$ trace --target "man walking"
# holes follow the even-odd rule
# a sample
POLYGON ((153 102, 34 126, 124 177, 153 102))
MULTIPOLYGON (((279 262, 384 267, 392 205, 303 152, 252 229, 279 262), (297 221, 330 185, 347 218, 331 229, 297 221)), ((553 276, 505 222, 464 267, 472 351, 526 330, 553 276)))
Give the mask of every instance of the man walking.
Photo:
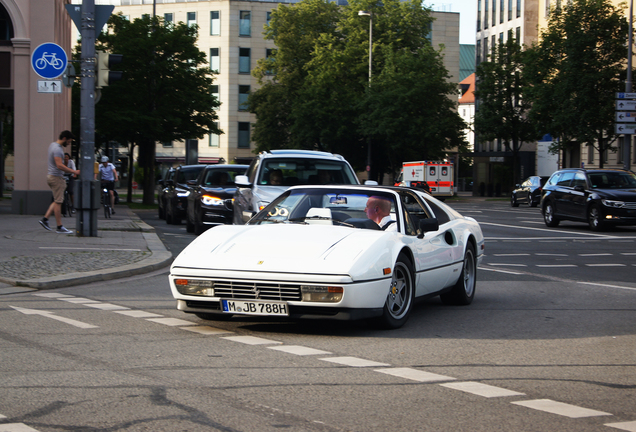
POLYGON ((80 171, 69 168, 64 163, 64 148, 74 140, 73 134, 70 131, 66 130, 61 132, 57 141, 51 143, 48 150, 48 160, 47 183, 51 189, 53 194, 53 201, 47 210, 44 216, 39 222, 45 229, 51 231, 52 229, 49 225, 48 218, 53 213, 55 217, 57 225, 56 232, 62 234, 68 234, 73 233, 62 225, 61 214, 61 208, 64 198, 64 192, 66 188, 66 182, 64 178, 64 173, 79 175, 80 171))

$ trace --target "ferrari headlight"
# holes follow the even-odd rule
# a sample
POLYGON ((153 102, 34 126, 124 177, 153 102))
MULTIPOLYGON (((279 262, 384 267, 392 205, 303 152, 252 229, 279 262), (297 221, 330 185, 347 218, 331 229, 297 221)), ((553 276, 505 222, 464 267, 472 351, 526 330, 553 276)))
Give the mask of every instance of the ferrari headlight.
POLYGON ((301 285, 302 301, 313 302, 330 302, 334 303, 342 301, 344 291, 343 287, 333 286, 301 285))
POLYGON ((210 297, 214 296, 214 282, 210 280, 196 279, 187 279, 179 278, 174 280, 175 285, 178 292, 184 295, 206 296, 210 297))
POLYGON ((214 206, 223 205, 223 200, 219 198, 212 196, 208 195, 204 195, 201 197, 201 201, 203 205, 214 206))
POLYGON ((603 199, 602 202, 605 206, 615 208, 621 208, 625 206, 625 203, 622 201, 617 201, 613 200, 603 199))
POLYGON ((258 204, 258 211, 260 211, 268 205, 269 205, 269 202, 265 202, 261 201, 258 204))

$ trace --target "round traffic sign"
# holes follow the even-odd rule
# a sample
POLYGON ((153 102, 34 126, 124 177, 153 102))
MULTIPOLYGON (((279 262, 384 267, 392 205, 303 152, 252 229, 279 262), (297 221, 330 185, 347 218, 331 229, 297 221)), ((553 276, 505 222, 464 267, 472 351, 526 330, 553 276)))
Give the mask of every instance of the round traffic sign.
POLYGON ((43 78, 48 79, 56 78, 63 74, 67 65, 67 56, 64 50, 59 45, 52 43, 43 43, 34 50, 31 57, 31 63, 34 70, 37 74, 43 78))

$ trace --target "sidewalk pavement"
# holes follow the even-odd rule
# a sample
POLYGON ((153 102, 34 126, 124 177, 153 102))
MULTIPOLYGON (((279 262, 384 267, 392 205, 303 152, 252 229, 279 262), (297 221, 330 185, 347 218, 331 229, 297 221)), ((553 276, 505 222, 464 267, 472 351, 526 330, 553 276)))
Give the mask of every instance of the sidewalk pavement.
MULTIPOLYGON (((115 206, 116 214, 110 219, 105 219, 102 212, 98 212, 97 229, 98 237, 79 237, 74 234, 56 234, 55 229, 55 217, 48 218, 53 231, 47 231, 38 222, 42 216, 11 214, 11 200, 1 200, 0 205, 0 294, 6 294, 27 291, 31 289, 48 289, 114 279, 150 272, 168 266, 172 261, 173 257, 160 240, 152 227, 144 222, 126 206, 115 206)), ((76 215, 61 218, 63 225, 75 233, 76 215)))

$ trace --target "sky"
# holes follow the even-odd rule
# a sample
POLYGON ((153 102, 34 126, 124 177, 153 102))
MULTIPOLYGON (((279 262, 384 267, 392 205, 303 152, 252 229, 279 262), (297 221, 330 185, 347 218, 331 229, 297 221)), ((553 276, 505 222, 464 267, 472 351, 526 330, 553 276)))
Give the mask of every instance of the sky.
POLYGON ((452 2, 444 3, 436 3, 428 1, 423 2, 425 5, 431 7, 433 11, 454 12, 458 12, 460 15, 460 44, 466 44, 475 45, 476 28, 477 0, 453 0, 452 2))

